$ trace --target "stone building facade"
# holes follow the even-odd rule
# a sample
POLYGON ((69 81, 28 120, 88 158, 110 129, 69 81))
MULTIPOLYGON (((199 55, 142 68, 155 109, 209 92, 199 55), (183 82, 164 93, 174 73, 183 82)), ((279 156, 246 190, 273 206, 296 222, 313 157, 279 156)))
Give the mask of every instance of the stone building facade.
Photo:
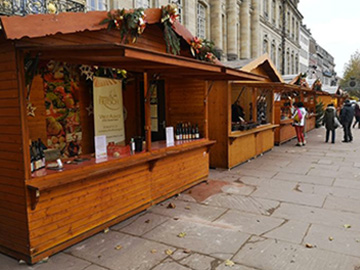
POLYGON ((302 25, 300 28, 300 72, 303 73, 309 73, 309 63, 310 59, 309 50, 311 36, 311 32, 310 31, 306 26, 307 25, 302 25))
POLYGON ((170 3, 174 3, 178 4, 180 12, 180 19, 182 23, 187 28, 195 35, 213 41, 220 53, 222 61, 227 61, 256 58, 264 53, 268 53, 278 69, 284 74, 294 74, 299 72, 299 65, 300 46, 299 42, 300 28, 303 18, 297 8, 299 0, 87 0, 88 5, 90 10, 99 8, 98 2, 106 3, 101 5, 101 9, 151 7, 158 7, 170 3))

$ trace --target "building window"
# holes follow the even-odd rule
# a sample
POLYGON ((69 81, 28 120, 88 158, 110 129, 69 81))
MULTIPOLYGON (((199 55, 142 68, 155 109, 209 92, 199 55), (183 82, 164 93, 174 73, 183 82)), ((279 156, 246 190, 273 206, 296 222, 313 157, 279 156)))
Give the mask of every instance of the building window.
POLYGON ((292 19, 292 30, 291 37, 294 38, 295 36, 295 20, 293 16, 292 19))
POLYGON ((268 8, 269 10, 268 0, 263 0, 263 8, 264 16, 267 20, 268 18, 269 12, 268 8))
POLYGON ((200 38, 205 39, 206 37, 206 7, 203 3, 199 2, 198 1, 197 8, 197 36, 200 38))
POLYGON ((290 74, 290 69, 291 65, 290 60, 290 53, 288 49, 286 56, 287 60, 286 58, 287 62, 287 74, 290 74))
POLYGON ((269 53, 268 42, 269 41, 265 38, 264 37, 263 44, 263 54, 268 53, 269 53))
POLYGON ((109 6, 107 0, 87 0, 87 10, 91 11, 100 10, 107 10, 109 6))
POLYGON ((282 56, 282 50, 280 46, 278 49, 278 58, 277 65, 278 63, 277 67, 278 65, 278 70, 282 70, 281 71, 283 74, 282 65, 283 61, 282 56))
POLYGON ((273 41, 271 45, 270 56, 271 54, 271 59, 276 66, 276 48, 275 41, 273 41))
POLYGON ((291 57, 291 74, 295 74, 295 67, 294 56, 294 52, 292 52, 291 57))
POLYGON ((295 34, 295 38, 298 43, 299 41, 299 31, 300 33, 299 26, 299 22, 296 22, 296 27, 295 32, 296 30, 295 34))
POLYGON ((178 13, 179 15, 178 20, 181 24, 183 21, 183 0, 172 0, 172 3, 176 4, 178 7, 178 13))
POLYGON ((282 29, 283 27, 283 13, 282 6, 279 6, 279 28, 282 29))
POLYGON ((274 0, 272 2, 272 23, 275 24, 276 22, 276 1, 274 0))
POLYGON ((290 17, 290 12, 287 12, 287 34, 290 35, 290 31, 291 25, 290 26, 291 22, 290 17))
POLYGON ((145 9, 150 8, 150 0, 135 0, 135 8, 143 8, 145 9))
POLYGON ((299 57, 300 56, 296 55, 295 60, 295 74, 298 74, 299 72, 299 57))

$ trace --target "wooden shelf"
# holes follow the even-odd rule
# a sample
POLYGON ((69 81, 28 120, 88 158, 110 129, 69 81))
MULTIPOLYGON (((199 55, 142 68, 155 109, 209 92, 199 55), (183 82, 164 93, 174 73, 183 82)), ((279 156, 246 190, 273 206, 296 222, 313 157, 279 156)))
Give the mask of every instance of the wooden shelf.
POLYGON ((289 125, 293 123, 293 119, 285 119, 280 121, 280 125, 289 125))

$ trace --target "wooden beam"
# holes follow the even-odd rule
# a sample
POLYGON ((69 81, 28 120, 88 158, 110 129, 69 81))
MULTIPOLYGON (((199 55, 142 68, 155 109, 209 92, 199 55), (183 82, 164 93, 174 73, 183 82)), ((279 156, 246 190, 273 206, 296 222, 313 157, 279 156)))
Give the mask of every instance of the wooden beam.
POLYGON ((145 98, 144 102, 145 122, 145 128, 146 146, 146 151, 151 151, 151 126, 150 97, 150 93, 148 77, 148 73, 146 72, 143 73, 144 81, 144 98, 145 98))

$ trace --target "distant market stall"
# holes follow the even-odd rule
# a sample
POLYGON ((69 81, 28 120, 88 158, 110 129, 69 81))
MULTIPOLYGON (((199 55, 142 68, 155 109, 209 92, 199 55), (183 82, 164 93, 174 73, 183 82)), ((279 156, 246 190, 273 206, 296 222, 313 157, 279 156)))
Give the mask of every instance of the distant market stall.
MULTIPOLYGON (((137 10, 112 12, 108 17, 107 12, 67 13, 56 15, 32 15, 25 17, 0 17, 2 28, 0 32, 0 168, 1 195, 0 200, 0 251, 28 262, 33 263, 68 247, 205 179, 209 171, 209 149, 214 142, 209 135, 209 107, 213 115, 209 94, 213 79, 228 86, 228 81, 250 80, 263 80, 262 76, 227 68, 219 64, 211 52, 211 48, 192 36, 184 27, 179 24, 169 6, 162 9, 137 10), (123 28, 129 17, 138 24, 129 28, 123 28)), ((263 119, 267 124, 256 128, 256 133, 267 130, 272 134, 273 120, 271 105, 273 98, 271 90, 264 97, 269 106, 263 119)), ((229 140, 234 142, 238 133, 230 133, 229 140)), ((260 104, 256 99, 263 91, 253 96, 253 104, 260 104)), ((273 147, 271 140, 261 151, 273 147)), ((255 108, 252 114, 254 119, 259 117, 255 108)))
POLYGON ((262 83, 261 81, 255 82, 243 81, 215 82, 209 94, 209 138, 216 141, 216 143, 212 148, 210 152, 210 166, 217 168, 232 168, 246 161, 272 149, 274 146, 274 131, 277 126, 274 117, 274 85, 282 82, 281 76, 277 71, 266 54, 249 63, 242 61, 229 62, 240 70, 257 74, 266 78, 262 83))

